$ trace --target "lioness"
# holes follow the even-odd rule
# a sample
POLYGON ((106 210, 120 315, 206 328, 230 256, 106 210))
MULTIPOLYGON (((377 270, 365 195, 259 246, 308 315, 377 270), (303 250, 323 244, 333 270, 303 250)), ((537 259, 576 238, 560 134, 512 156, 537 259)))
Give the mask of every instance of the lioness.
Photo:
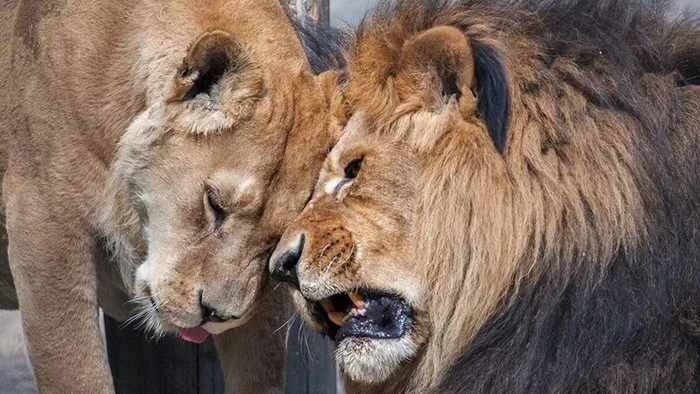
MULTIPOLYGON (((5 1, 0 4, 0 84, 0 175, 2 182, 0 218, 8 233, 0 232, 5 307, 14 305, 7 292, 5 241, 28 342, 28 350, 42 392, 111 392, 113 387, 98 326, 98 302, 110 316, 125 320, 136 308, 142 321, 155 333, 178 332, 184 338, 199 343, 209 334, 242 324, 253 317, 265 286, 264 264, 284 223, 303 207, 326 151, 328 114, 326 94, 311 72, 300 41, 282 4, 277 0, 55 1, 5 1), (134 296, 135 308, 125 308, 130 296, 134 296)), ((228 391, 253 392, 281 390, 284 376, 284 329, 273 333, 286 319, 282 300, 268 297, 272 305, 245 327, 222 338, 225 371, 237 379, 228 391)))
POLYGON ((284 234, 269 263, 274 275, 295 285, 294 299, 305 321, 337 342, 336 357, 351 392, 556 392, 699 392, 700 384, 700 88, 700 26, 690 20, 666 21, 664 9, 633 1, 457 1, 411 0, 387 4, 367 19, 356 32, 344 94, 350 116, 340 140, 325 161, 312 200, 284 234))

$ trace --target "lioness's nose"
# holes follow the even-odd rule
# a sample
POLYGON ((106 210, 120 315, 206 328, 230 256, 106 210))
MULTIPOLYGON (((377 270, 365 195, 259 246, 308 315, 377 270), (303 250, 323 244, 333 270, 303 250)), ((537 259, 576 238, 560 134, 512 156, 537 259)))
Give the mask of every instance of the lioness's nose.
POLYGON ((298 289, 299 287, 299 282, 297 274, 297 266, 304 247, 305 238, 303 234, 302 234, 297 244, 294 246, 284 251, 273 262, 271 275, 279 281, 289 282, 293 286, 298 289))

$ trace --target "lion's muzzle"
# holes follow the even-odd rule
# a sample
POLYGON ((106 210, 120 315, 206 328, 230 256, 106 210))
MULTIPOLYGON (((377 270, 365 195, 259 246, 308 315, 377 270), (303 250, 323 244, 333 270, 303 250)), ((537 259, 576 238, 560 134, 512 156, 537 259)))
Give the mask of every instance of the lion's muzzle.
POLYGON ((299 282, 297 270, 298 263, 304 248, 305 238, 303 234, 302 234, 293 242, 291 247, 287 247, 280 251, 276 250, 271 261, 271 275, 276 279, 282 282, 287 282, 295 288, 299 289, 299 282), (280 256, 275 258, 274 256, 280 256))

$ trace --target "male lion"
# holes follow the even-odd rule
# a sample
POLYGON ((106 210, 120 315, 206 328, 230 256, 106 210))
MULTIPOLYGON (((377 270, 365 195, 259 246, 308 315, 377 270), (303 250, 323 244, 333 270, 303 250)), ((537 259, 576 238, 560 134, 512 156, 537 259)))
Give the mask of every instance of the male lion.
POLYGON ((305 321, 337 342, 336 357, 352 392, 465 392, 698 392, 700 384, 700 86, 700 26, 688 20, 666 22, 663 9, 648 3, 625 1, 501 1, 479 0, 452 2, 413 0, 385 5, 359 27, 348 64, 348 80, 344 90, 350 116, 341 139, 326 158, 312 200, 284 234, 271 258, 271 272, 296 286, 295 300, 305 321))
MULTIPOLYGON (((113 388, 98 325, 97 300, 109 315, 122 320, 134 311, 124 304, 132 295, 143 322, 157 334, 176 332, 189 341, 201 342, 209 333, 242 324, 253 316, 265 287, 265 262, 283 227, 303 207, 327 150, 328 100, 320 82, 312 74, 298 36, 283 5, 278 0, 54 1, 5 1, 1 3, 0 84, 0 179, 2 183, 0 218, 8 233, 0 232, 3 307, 13 306, 14 294, 8 294, 7 250, 30 354, 40 389, 45 392, 110 392, 113 388)), ((227 389, 254 393, 282 388, 284 376, 284 332, 277 329, 286 319, 282 300, 268 298, 274 304, 245 327, 222 337, 224 369, 237 384, 227 389)))

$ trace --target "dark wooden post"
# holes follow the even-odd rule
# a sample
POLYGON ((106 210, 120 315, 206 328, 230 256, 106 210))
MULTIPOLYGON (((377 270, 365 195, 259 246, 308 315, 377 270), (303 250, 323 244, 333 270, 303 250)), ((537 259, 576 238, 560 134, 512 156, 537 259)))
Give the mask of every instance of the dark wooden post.
MULTIPOLYGON (((129 326, 125 326, 105 315, 104 320, 109 362, 117 394, 188 394, 192 393, 205 394, 219 394, 224 392, 224 381, 215 347, 211 338, 202 345, 188 343, 174 337, 165 337, 158 340, 149 340, 144 332, 129 326)), ((330 341, 308 328, 297 317, 289 329, 287 359, 286 394, 336 394, 336 370, 330 341)))
POLYGON ((158 340, 149 341, 144 332, 128 326, 123 326, 118 322, 105 315, 104 320, 109 362, 117 394, 152 394, 156 393, 171 394, 218 394, 224 392, 224 382, 215 347, 211 338, 202 345, 191 344, 174 337, 165 337, 158 340))
POLYGON ((332 353, 332 346, 329 340, 321 336, 304 325, 300 318, 296 318, 290 327, 288 337, 286 389, 286 394, 331 394, 336 393, 336 371, 332 353))
MULTIPOLYGON (((290 327, 287 342, 287 361, 286 394, 332 394, 337 392, 336 369, 332 354, 333 349, 330 341, 309 329, 297 317, 290 327)), ((329 0, 290 0, 290 5, 299 17, 309 17, 320 25, 329 26, 330 22, 330 13, 329 0)))

